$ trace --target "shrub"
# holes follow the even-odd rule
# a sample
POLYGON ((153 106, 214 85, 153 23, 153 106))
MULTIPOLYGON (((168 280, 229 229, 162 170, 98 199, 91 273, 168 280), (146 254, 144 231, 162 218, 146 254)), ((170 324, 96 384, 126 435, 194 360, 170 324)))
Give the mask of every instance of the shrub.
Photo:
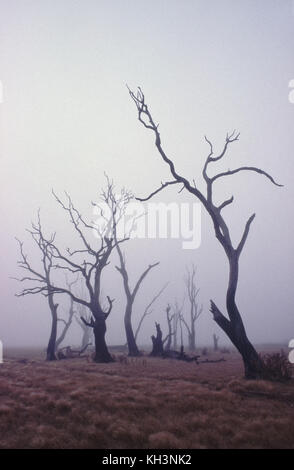
POLYGON ((283 350, 279 353, 267 354, 263 356, 260 356, 261 362, 261 379, 282 382, 290 380, 292 377, 292 366, 289 361, 287 356, 283 350))

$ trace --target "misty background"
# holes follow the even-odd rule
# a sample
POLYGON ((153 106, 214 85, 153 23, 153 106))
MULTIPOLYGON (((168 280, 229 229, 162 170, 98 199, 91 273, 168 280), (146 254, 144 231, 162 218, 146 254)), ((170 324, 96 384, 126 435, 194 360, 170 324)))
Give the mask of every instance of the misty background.
MULTIPOLYGON (((226 134, 236 129, 241 133, 239 141, 231 145, 225 159, 210 167, 210 173, 235 168, 241 165, 256 166, 268 172, 285 187, 279 188, 260 175, 243 172, 215 184, 215 200, 220 202, 234 194, 235 202, 224 211, 236 245, 250 215, 255 212, 256 216, 240 261, 240 278, 237 299, 250 339, 255 343, 287 342, 294 337, 293 285, 294 271, 293 175, 294 171, 294 105, 289 102, 289 81, 294 78, 294 8, 291 0, 176 0, 54 0, 41 2, 34 0, 0 0, 0 79, 3 85, 3 102, 0 106, 1 208, 1 256, 0 271, 1 289, 0 338, 5 346, 32 345, 46 347, 51 314, 43 296, 14 297, 23 286, 9 277, 22 275, 16 264, 20 254, 14 236, 24 240, 26 250, 37 267, 39 258, 26 231, 40 206, 45 233, 56 232, 61 246, 77 247, 78 239, 62 210, 51 195, 52 187, 61 197, 64 190, 69 192, 76 206, 85 216, 92 217, 91 200, 97 200, 105 181, 104 170, 113 179, 118 188, 126 186, 137 196, 146 196, 170 178, 169 170, 155 150, 153 135, 138 122, 136 109, 124 84, 134 89, 141 85, 154 118, 159 123, 163 147, 175 163, 177 171, 204 189, 201 172, 209 151, 204 135, 212 140, 216 154, 221 151, 226 134)), ((150 342, 156 319, 166 333, 165 306, 183 298, 185 268, 193 262, 197 265, 197 279, 204 311, 197 323, 197 343, 212 344, 212 333, 219 333, 222 343, 228 343, 209 312, 209 299, 213 300, 224 310, 228 268, 223 251, 215 238, 211 221, 202 210, 202 242, 197 250, 182 250, 182 240, 133 240, 123 246, 131 280, 136 279, 149 263, 160 262, 143 284, 134 306, 133 323, 135 329, 143 310, 158 290, 168 281, 168 286, 156 304, 139 337, 139 344, 150 342)), ((115 269, 117 259, 114 255, 103 276, 103 292, 116 300, 108 321, 107 344, 119 344, 125 341, 123 318, 125 301, 121 278, 115 269)), ((197 202, 189 195, 171 187, 155 196, 153 202, 197 202)), ((74 325, 66 344, 80 341, 80 328, 74 325)), ((67 312, 68 298, 59 296, 58 301, 67 312)), ((184 308, 188 316, 188 301, 184 308)))

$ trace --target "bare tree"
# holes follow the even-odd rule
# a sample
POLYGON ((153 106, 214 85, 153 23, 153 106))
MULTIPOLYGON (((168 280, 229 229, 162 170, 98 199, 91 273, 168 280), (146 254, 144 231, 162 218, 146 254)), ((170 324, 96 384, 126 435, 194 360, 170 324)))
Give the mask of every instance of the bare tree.
MULTIPOLYGON (((88 299, 86 300, 71 292, 67 286, 53 284, 51 280, 48 276, 33 270, 35 277, 34 281, 39 283, 37 287, 29 288, 24 290, 21 295, 25 295, 29 293, 43 293, 51 298, 53 293, 60 294, 66 294, 75 302, 83 305, 91 311, 91 318, 90 322, 82 317, 84 324, 93 328, 95 340, 95 354, 94 361, 99 362, 112 362, 113 359, 108 350, 105 339, 106 329, 106 321, 112 309, 114 299, 107 296, 108 308, 102 308, 100 295, 101 287, 101 276, 104 269, 109 263, 110 256, 117 244, 123 242, 124 238, 116 243, 113 238, 108 238, 100 227, 91 222, 91 223, 85 221, 80 213, 74 206, 70 197, 66 192, 66 200, 65 204, 54 192, 53 194, 56 200, 61 207, 68 215, 71 223, 82 244, 81 248, 73 251, 67 248, 66 252, 62 251, 55 243, 55 235, 48 239, 44 236, 41 225, 34 227, 35 233, 35 237, 40 239, 42 243, 50 254, 50 266, 60 270, 64 270, 74 275, 79 275, 83 282, 87 293, 88 299), (96 236, 97 246, 92 245, 86 233, 91 233, 91 239, 95 240, 94 233, 96 236)), ((23 255, 23 263, 27 263, 26 259, 23 255)))
POLYGON ((152 299, 146 307, 140 319, 137 327, 135 333, 135 339, 137 342, 137 339, 139 332, 141 329, 143 323, 147 316, 151 315, 153 311, 153 310, 150 309, 155 302, 161 295, 166 288, 168 284, 167 282, 158 292, 152 299))
POLYGON ((124 289, 126 297, 126 305, 125 309, 124 322, 129 354, 129 356, 139 356, 140 352, 137 346, 135 336, 133 331, 132 322, 132 318, 133 306, 136 296, 143 281, 150 271, 153 268, 159 264, 158 262, 148 266, 145 270, 140 276, 132 290, 130 286, 128 273, 127 271, 125 258, 122 253, 120 248, 117 244, 117 249, 119 256, 120 262, 120 266, 115 266, 120 273, 123 279, 124 289))
POLYGON ((155 145, 162 159, 168 166, 173 179, 162 184, 147 197, 139 200, 147 200, 170 185, 179 184, 202 203, 213 223, 215 234, 224 251, 229 263, 229 279, 226 297, 226 305, 228 318, 220 311, 215 302, 211 301, 211 311, 216 322, 230 339, 242 356, 246 378, 255 378, 260 376, 261 361, 258 354, 248 338, 246 332, 242 318, 236 303, 236 292, 238 283, 239 267, 239 260, 247 239, 255 214, 251 215, 247 221, 240 240, 236 247, 233 244, 229 228, 221 212, 233 202, 233 196, 218 205, 213 201, 213 183, 241 172, 253 172, 263 175, 276 186, 281 186, 266 172, 256 167, 244 166, 231 170, 221 172, 209 177, 207 171, 210 164, 221 160, 226 154, 229 147, 240 138, 238 133, 227 134, 223 149, 220 154, 215 155, 213 145, 207 137, 204 137, 209 147, 209 152, 204 165, 202 173, 207 189, 206 194, 201 191, 195 180, 191 183, 188 179, 179 174, 173 161, 167 155, 163 149, 159 131, 146 103, 143 91, 139 88, 137 94, 129 90, 130 95, 137 108, 139 120, 145 128, 151 130, 155 137, 155 145))
POLYGON ((51 276, 54 258, 51 244, 54 238, 53 236, 47 240, 43 237, 40 217, 40 213, 38 212, 37 224, 32 223, 32 230, 27 230, 34 242, 37 246, 40 252, 41 262, 41 269, 37 271, 30 263, 27 256, 24 251, 23 244, 20 240, 16 239, 19 245, 20 253, 20 259, 17 264, 21 268, 29 273, 29 274, 17 280, 21 282, 30 282, 37 286, 29 288, 25 288, 19 293, 15 295, 18 297, 42 293, 46 292, 49 307, 51 314, 51 327, 49 340, 47 348, 46 359, 48 361, 56 360, 55 349, 56 351, 57 323, 58 319, 57 314, 58 304, 54 304, 54 290, 51 286, 51 276))
POLYGON ((214 351, 218 351, 219 347, 218 346, 219 338, 214 332, 213 336, 214 350, 214 351))
MULTIPOLYGON (((72 323, 72 320, 74 316, 75 311, 74 308, 74 302, 72 298, 70 298, 70 305, 68 311, 67 319, 65 321, 62 317, 57 319, 58 322, 63 323, 63 327, 57 339, 56 338, 55 349, 56 351, 64 340, 72 323)), ((72 286, 78 281, 76 280, 72 280, 74 281, 70 282, 69 283, 68 278, 66 282, 69 290, 71 290, 72 286)))
POLYGON ((170 310, 171 312, 171 306, 168 304, 166 308, 166 315, 168 327, 168 334, 166 340, 165 350, 167 351, 171 349, 172 340, 172 336, 176 333, 173 330, 173 324, 174 314, 171 315, 170 310))
MULTIPOLYGON (((124 316, 124 323, 128 348, 129 356, 139 356, 140 352, 137 346, 132 324, 132 315, 134 302, 143 282, 146 278, 149 272, 155 267, 159 265, 159 262, 149 265, 139 276, 132 289, 129 278, 129 277, 125 255, 122 251, 118 241, 118 235, 117 233, 119 224, 123 225, 123 219, 127 206, 133 198, 132 193, 123 188, 121 191, 116 193, 114 184, 106 175, 107 181, 107 188, 103 195, 103 199, 109 209, 109 216, 103 214, 107 225, 113 228, 113 236, 116 243, 116 248, 119 260, 119 264, 116 268, 122 277, 124 290, 126 298, 126 304, 124 316)), ((133 224, 132 223, 126 235, 126 227, 122 226, 123 236, 129 238, 133 228, 133 224)), ((133 218, 133 223, 135 222, 136 218, 133 218)))
POLYGON ((180 305, 176 299, 173 306, 173 329, 174 333, 173 338, 173 348, 175 351, 178 347, 177 341, 178 337, 178 327, 180 323, 181 325, 181 317, 184 305, 185 299, 184 297, 182 304, 180 305))
POLYGON ((189 322, 186 321, 182 314, 182 321, 186 328, 188 335, 188 343, 190 351, 195 351, 196 347, 196 329, 195 324, 198 319, 203 311, 203 306, 199 306, 198 301, 199 288, 197 288, 196 283, 196 268, 194 264, 192 264, 191 269, 187 269, 187 273, 185 279, 184 279, 187 291, 190 307, 189 322))

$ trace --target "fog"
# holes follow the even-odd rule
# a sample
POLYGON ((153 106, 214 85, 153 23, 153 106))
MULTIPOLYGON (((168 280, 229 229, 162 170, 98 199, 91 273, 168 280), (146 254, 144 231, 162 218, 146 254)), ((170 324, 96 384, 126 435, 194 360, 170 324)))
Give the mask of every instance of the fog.
MULTIPOLYGON (((92 218, 91 201, 97 200, 105 181, 104 171, 114 180, 117 188, 127 187, 138 197, 145 197, 171 178, 154 145, 154 136, 138 122, 136 109, 125 85, 142 87, 149 107, 159 127, 164 149, 173 160, 178 172, 204 189, 202 169, 209 150, 204 135, 210 138, 217 153, 221 152, 226 134, 237 128, 241 138, 231 146, 226 157, 212 168, 211 172, 236 168, 241 165, 256 166, 270 173, 283 188, 277 187, 261 175, 246 172, 226 178, 216 184, 215 198, 220 202, 234 194, 235 201, 224 211, 236 245, 239 241, 247 219, 252 213, 256 214, 240 263, 240 278, 237 299, 250 339, 255 343, 289 342, 294 336, 293 287, 294 272, 293 245, 294 104, 289 99, 289 83, 294 77, 294 9, 291 1, 170 0, 150 1, 96 0, 4 1, 0 3, 0 77, 3 87, 3 101, 0 106, 1 198, 1 292, 0 337, 5 347, 32 345, 46 347, 50 322, 50 313, 46 299, 39 295, 15 298, 23 286, 11 278, 22 275, 17 267, 19 253, 15 237, 21 238, 32 261, 37 267, 39 258, 26 231, 40 207, 44 230, 48 233, 55 232, 61 246, 78 247, 78 240, 66 215, 52 197, 51 189, 61 196, 67 191, 82 214, 92 218)), ((132 284, 148 264, 160 261, 143 284, 134 306, 133 321, 135 327, 143 310, 158 290, 168 281, 168 286, 153 308, 139 337, 139 344, 149 344, 155 321, 159 321, 166 332, 165 306, 184 299, 184 271, 193 261, 197 266, 197 280, 204 309, 197 323, 197 343, 203 345, 212 343, 212 333, 217 332, 223 344, 228 341, 213 320, 208 306, 211 298, 224 310, 228 271, 227 260, 214 234, 212 223, 203 208, 201 215, 201 242, 199 248, 183 249, 183 239, 141 239, 128 241, 123 245, 132 284)), ((103 276, 103 293, 116 299, 108 322, 107 340, 109 344, 125 343, 123 319, 125 301, 121 277, 114 267, 119 262, 114 254, 103 276)), ((172 186, 155 196, 152 202, 179 203, 198 202, 189 195, 172 186)), ((78 325, 74 325, 66 343, 79 343, 81 334, 78 325)), ((58 301, 66 312, 69 299, 58 295, 58 301)))

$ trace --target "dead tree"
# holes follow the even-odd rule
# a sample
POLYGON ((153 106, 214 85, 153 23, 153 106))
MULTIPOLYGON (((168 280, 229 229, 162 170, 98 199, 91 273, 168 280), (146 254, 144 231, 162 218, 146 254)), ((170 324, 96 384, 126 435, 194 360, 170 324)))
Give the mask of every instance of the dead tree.
POLYGON ((39 284, 38 286, 30 289, 25 289, 22 295, 29 293, 43 293, 50 298, 52 294, 66 294, 75 302, 83 305, 91 311, 91 319, 89 323, 82 316, 82 321, 93 329, 95 341, 95 362, 113 362, 113 359, 108 350, 105 339, 106 329, 106 321, 111 312, 114 300, 107 296, 108 308, 102 308, 100 295, 101 287, 101 278, 103 270, 109 263, 109 259, 111 254, 116 247, 116 244, 124 241, 124 239, 117 242, 105 235, 105 230, 93 223, 86 222, 79 211, 75 208, 69 195, 66 192, 66 201, 65 203, 53 193, 56 200, 61 207, 68 215, 75 232, 78 236, 82 245, 80 249, 72 250, 67 248, 66 252, 62 251, 57 245, 55 241, 55 235, 48 239, 44 236, 41 226, 35 228, 36 235, 50 251, 52 267, 68 272, 75 276, 78 274, 81 278, 87 292, 88 300, 82 298, 70 291, 67 286, 54 284, 41 273, 34 271, 35 279, 39 284), (92 244, 92 240, 95 240, 96 234, 96 245, 92 244))
POLYGON ((41 266, 40 270, 36 270, 29 261, 27 256, 24 251, 23 242, 17 239, 20 251, 20 259, 17 264, 21 268, 29 273, 29 274, 17 280, 21 282, 31 282, 37 286, 29 288, 24 288, 20 293, 15 295, 18 297, 46 292, 49 307, 51 314, 51 326, 50 335, 47 348, 46 357, 46 361, 51 361, 56 360, 56 356, 55 352, 56 348, 57 326, 58 319, 57 314, 58 304, 54 304, 54 290, 51 286, 51 276, 53 265, 53 261, 54 257, 51 245, 53 238, 47 240, 46 241, 42 235, 42 231, 40 217, 40 213, 38 212, 37 224, 32 223, 32 229, 28 231, 39 250, 41 259, 41 266))
POLYGON ((146 317, 152 314, 153 310, 151 310, 151 307, 160 296, 166 288, 168 284, 167 282, 153 298, 146 307, 140 319, 137 327, 135 333, 135 339, 137 342, 137 339, 139 332, 146 317))
POLYGON ((162 336, 163 336, 161 328, 159 323, 155 322, 156 330, 156 336, 152 335, 151 338, 153 347, 151 352, 150 355, 153 356, 157 357, 159 356, 163 356, 164 352, 164 344, 162 336))
POLYGON ((239 260, 247 239, 255 214, 251 215, 247 221, 240 240, 236 247, 234 246, 229 228, 223 214, 223 210, 233 203, 233 196, 220 204, 216 204, 213 199, 213 183, 241 172, 253 172, 263 175, 276 186, 281 186, 266 172, 258 168, 249 166, 243 166, 233 170, 229 170, 218 173, 213 176, 209 176, 207 171, 210 164, 221 160, 226 154, 229 147, 240 138, 238 133, 227 134, 223 149, 220 154, 215 155, 212 142, 205 136, 205 139, 209 147, 209 152, 204 165, 202 173, 207 189, 206 194, 200 190, 195 180, 191 183, 187 178, 179 174, 172 159, 168 157, 163 148, 159 131, 146 103, 143 91, 139 88, 137 94, 129 90, 130 96, 136 105, 138 113, 138 119, 145 128, 152 131, 155 137, 155 145, 161 158, 167 164, 173 179, 162 184, 147 197, 138 199, 146 201, 170 185, 179 184, 202 203, 212 221, 216 237, 223 249, 227 258, 229 266, 229 278, 226 296, 226 306, 228 317, 224 315, 213 301, 211 301, 211 311, 216 322, 230 339, 242 356, 246 378, 256 378, 260 376, 261 362, 257 352, 249 340, 247 336, 243 321, 236 302, 236 295, 239 272, 239 260))
POLYGON ((189 351, 196 351, 196 329, 195 325, 203 310, 203 306, 199 306, 198 301, 199 287, 197 289, 195 275, 196 277, 196 269, 194 264, 192 264, 191 270, 187 269, 187 274, 185 278, 185 283, 187 291, 190 306, 189 319, 188 323, 182 314, 182 321, 186 328, 188 335, 188 341, 189 351))
POLYGON ((119 246, 117 244, 117 249, 119 256, 120 262, 120 266, 115 266, 120 273, 123 279, 124 290, 126 297, 126 304, 124 318, 124 322, 129 354, 129 356, 139 356, 140 352, 137 346, 135 336, 133 331, 132 322, 132 318, 133 306, 135 298, 142 283, 144 279, 147 275, 151 269, 158 265, 160 263, 155 263, 148 266, 138 279, 133 289, 131 289, 128 275, 126 267, 126 262, 124 257, 119 246))
MULTIPOLYGON (((63 327, 60 334, 56 340, 55 348, 56 352, 60 345, 64 340, 72 323, 72 320, 75 312, 74 309, 74 302, 72 298, 70 298, 70 304, 68 312, 68 315, 66 320, 59 318, 57 320, 58 322, 63 323, 63 327)), ((78 281, 76 280, 69 282, 67 279, 67 286, 71 291, 72 286, 78 281)))
POLYGON ((182 304, 180 305, 176 299, 173 306, 173 333, 174 331, 173 340, 173 349, 177 351, 178 346, 177 342, 178 336, 178 327, 180 323, 180 329, 181 327, 181 317, 184 305, 185 299, 184 297, 182 304))
POLYGON ((132 316, 135 299, 143 282, 151 270, 159 264, 159 263, 150 264, 140 275, 132 288, 130 283, 126 260, 124 255, 118 242, 118 229, 123 229, 123 237, 130 237, 134 223, 136 218, 133 219, 131 226, 128 231, 128 233, 125 233, 126 229, 123 222, 127 206, 133 198, 132 193, 123 188, 120 192, 116 192, 114 184, 106 175, 107 183, 107 187, 103 194, 103 200, 109 210, 108 215, 104 213, 104 218, 109 229, 112 229, 112 234, 116 243, 116 248, 119 260, 119 266, 115 267, 122 277, 124 290, 126 298, 126 303, 124 317, 124 323, 128 348, 129 356, 139 356, 140 352, 137 346, 132 324, 132 316))
POLYGON ((219 338, 214 332, 213 336, 214 350, 214 351, 218 351, 219 347, 218 346, 219 338))
POLYGON ((166 340, 165 350, 170 350, 171 348, 172 341, 172 337, 175 333, 173 330, 173 325, 174 314, 172 315, 170 314, 171 308, 170 304, 169 306, 168 304, 166 308, 166 313, 168 328, 168 334, 166 340))

